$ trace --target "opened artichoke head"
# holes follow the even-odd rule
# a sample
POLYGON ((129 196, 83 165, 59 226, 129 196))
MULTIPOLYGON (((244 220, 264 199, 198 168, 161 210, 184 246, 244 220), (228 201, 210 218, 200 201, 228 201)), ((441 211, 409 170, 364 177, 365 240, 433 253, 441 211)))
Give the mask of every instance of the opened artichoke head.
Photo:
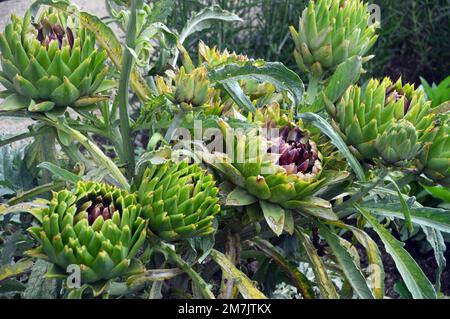
POLYGON ((91 182, 79 182, 73 191, 63 190, 54 194, 49 207, 42 210, 42 226, 29 228, 29 230, 37 239, 40 243, 40 247, 28 252, 29 255, 44 259, 56 265, 62 273, 66 273, 68 265, 78 265, 80 269, 82 283, 91 283, 127 275, 132 271, 137 262, 133 259, 146 238, 146 222, 141 216, 141 207, 136 202, 135 196, 112 186, 91 182))
POLYGON ((95 94, 100 90, 109 70, 105 64, 107 56, 106 52, 95 47, 95 38, 92 33, 80 26, 79 22, 73 20, 57 10, 47 9, 42 12, 39 17, 33 19, 28 11, 23 18, 12 16, 11 21, 6 27, 4 33, 0 33, 1 68, 0 77, 0 83, 6 88, 9 95, 0 105, 0 111, 6 111, 19 110, 25 108, 32 112, 43 112, 51 110, 56 107, 79 107, 93 104, 106 98, 95 94))
MULTIPOLYGON (((222 175, 235 185, 258 199, 277 204, 285 208, 298 208, 301 204, 301 200, 314 194, 328 180, 323 173, 323 159, 315 143, 309 138, 309 134, 298 127, 286 126, 279 129, 266 127, 261 130, 253 130, 249 132, 235 134, 230 138, 230 133, 225 133, 227 139, 234 139, 233 150, 228 149, 226 154, 205 155, 205 160, 222 175)), ((230 129, 222 120, 221 124, 223 129, 230 129)))
POLYGON ((212 175, 210 175, 197 164, 189 164, 184 161, 179 163, 169 162, 159 165, 154 165, 146 169, 138 193, 138 200, 143 208, 143 215, 148 218, 150 231, 162 239, 168 241, 172 241, 211 234, 215 231, 213 224, 214 217, 220 210, 218 203, 218 190, 212 175))

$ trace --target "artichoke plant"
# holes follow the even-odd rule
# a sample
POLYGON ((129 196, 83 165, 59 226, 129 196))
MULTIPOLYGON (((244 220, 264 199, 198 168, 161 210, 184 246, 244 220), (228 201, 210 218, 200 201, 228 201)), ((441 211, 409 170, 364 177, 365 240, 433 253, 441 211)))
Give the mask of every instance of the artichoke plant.
POLYGON ((215 216, 220 210, 218 203, 218 190, 212 175, 208 175, 198 164, 189 164, 185 161, 175 163, 170 161, 160 165, 154 165, 146 169, 138 193, 138 202, 143 206, 142 215, 149 220, 148 228, 152 232, 163 240, 170 241, 207 235, 214 232, 213 221, 215 216))
MULTIPOLYGON (((308 7, 304 10, 300 18, 298 32, 293 26, 289 27, 295 43, 294 57, 299 67, 303 72, 311 74, 317 78, 321 78, 323 74, 329 71, 333 71, 337 66, 349 58, 356 55, 364 57, 365 55, 377 40, 377 36, 375 32, 376 24, 368 25, 370 15, 367 10, 367 5, 360 0, 318 0, 314 1, 309 1, 308 7)), ((364 60, 371 58, 367 57, 364 60)))
POLYGON ((0 33, 0 39, 1 63, 0 82, 7 90, 7 97, 0 105, 0 111, 19 110, 27 107, 30 112, 42 112, 51 110, 57 107, 79 107, 93 104, 106 98, 96 94, 103 84, 109 68, 105 65, 107 55, 105 51, 96 49, 94 35, 69 17, 56 10, 49 9, 44 11, 34 23, 29 10, 23 18, 12 15, 10 23, 6 27, 4 33, 0 33))
POLYGON ((425 175, 437 182, 448 187, 450 186, 450 125, 449 127, 450 117, 443 120, 443 123, 434 129, 427 138, 424 149, 421 153, 420 162, 425 175))
POLYGON ((176 74, 171 73, 169 78, 166 82, 162 77, 158 76, 156 79, 156 84, 159 92, 164 94, 172 103, 180 105, 184 109, 191 109, 194 107, 198 107, 202 106, 210 100, 214 95, 214 89, 210 87, 210 83, 206 77, 207 71, 205 67, 201 67, 194 69, 191 73, 187 73, 183 65, 176 74))
POLYGON ((73 191, 63 190, 54 194, 49 206, 41 211, 42 219, 42 226, 32 227, 28 230, 40 243, 40 247, 28 252, 32 256, 44 259, 54 264, 64 273, 69 265, 79 265, 82 283, 90 283, 110 279, 128 274, 138 263, 133 259, 145 240, 146 236, 146 222, 141 216, 141 206, 136 203, 136 197, 112 186, 91 182, 79 182, 73 191))
POLYGON ((423 92, 414 89, 413 85, 407 84, 403 85, 400 79, 394 84, 388 77, 380 81, 372 79, 362 88, 355 85, 348 89, 336 106, 328 103, 327 107, 332 119, 332 124, 350 147, 358 159, 371 162, 380 157, 392 164, 405 164, 405 160, 410 160, 417 154, 418 142, 422 143, 424 139, 433 127, 435 116, 430 110, 430 103, 425 101, 423 92), (405 140, 409 140, 400 147, 401 140, 405 140), (411 132, 414 127, 415 133, 411 132))

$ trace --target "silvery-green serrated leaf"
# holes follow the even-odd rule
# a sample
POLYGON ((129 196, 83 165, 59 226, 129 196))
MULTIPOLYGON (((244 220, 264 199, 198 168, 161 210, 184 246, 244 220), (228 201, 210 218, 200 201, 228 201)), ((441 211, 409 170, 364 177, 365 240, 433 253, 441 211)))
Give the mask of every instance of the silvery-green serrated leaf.
POLYGON ((55 176, 62 179, 62 180, 75 184, 83 179, 81 177, 62 168, 52 163, 48 162, 43 162, 38 165, 39 168, 45 169, 49 171, 55 176))
MULTIPOLYGON (((447 233, 450 233, 450 214, 449 210, 440 208, 424 207, 410 207, 411 221, 415 224, 434 228, 447 233)), ((401 205, 397 203, 376 202, 370 201, 372 202, 365 202, 360 206, 374 214, 387 217, 392 217, 402 219, 404 219, 404 215, 401 210, 401 205)))
POLYGON ((276 62, 250 61, 244 64, 228 64, 221 68, 212 70, 209 72, 208 77, 210 81, 225 84, 229 84, 239 80, 252 79, 256 79, 260 81, 272 83, 280 91, 288 91, 292 96, 295 107, 300 104, 303 98, 304 88, 304 84, 298 75, 291 70, 285 67, 282 63, 276 62))
POLYGON ((233 279, 237 286, 239 291, 244 299, 268 299, 261 291, 256 288, 255 284, 228 259, 227 259, 225 255, 218 251, 212 248, 211 252, 211 256, 214 260, 221 268, 223 272, 233 279))
POLYGON ((330 203, 329 202, 318 197, 307 197, 302 200, 297 202, 297 210, 300 212, 306 213, 310 215, 328 220, 338 220, 337 215, 333 211, 330 203))
POLYGON ((57 299, 57 285, 56 280, 50 279, 45 278, 45 274, 50 266, 50 264, 42 260, 37 260, 34 266, 28 281, 26 290, 23 293, 22 297, 25 299, 57 299))
POLYGON ((244 206, 252 204, 258 201, 258 199, 247 192, 244 188, 238 187, 237 187, 227 196, 225 204, 228 206, 244 206))
POLYGON ((262 209, 265 219, 268 225, 277 236, 280 236, 283 231, 284 227, 285 217, 285 211, 280 205, 261 200, 259 203, 262 209))
POLYGON ((355 206, 358 210, 370 224, 379 236, 383 243, 387 252, 391 255, 396 265, 397 269, 401 275, 406 285, 414 298, 421 299, 436 299, 437 295, 433 286, 416 262, 403 247, 403 243, 399 241, 384 227, 372 216, 370 212, 356 205, 355 206))
POLYGON ((219 6, 215 5, 213 6, 207 7, 192 16, 187 22, 184 28, 180 33, 180 43, 183 43, 187 37, 196 32, 204 30, 210 27, 213 23, 219 21, 232 22, 236 22, 243 21, 237 15, 231 12, 221 9, 219 6))
POLYGON ((445 202, 450 203, 450 190, 448 187, 440 186, 441 185, 435 186, 430 186, 421 184, 422 187, 432 196, 441 200, 445 202))
POLYGON ((320 224, 319 229, 321 234, 329 244, 331 249, 343 271, 346 277, 350 283, 352 287, 358 296, 363 299, 374 299, 374 296, 368 285, 368 284, 361 271, 354 262, 352 257, 348 251, 341 245, 340 238, 335 233, 330 231, 326 225, 320 224))
POLYGON ((23 260, 25 261, 20 261, 13 264, 6 264, 0 267, 0 282, 1 282, 10 278, 14 277, 19 276, 28 271, 33 266, 33 262, 30 260, 23 260))
POLYGON ((446 251, 446 245, 443 237, 440 231, 433 228, 429 227, 422 226, 422 229, 426 236, 426 239, 433 249, 436 262, 437 266, 436 273, 436 281, 435 285, 436 287, 436 291, 440 291, 441 283, 441 277, 442 273, 446 267, 446 259, 444 255, 446 251))
POLYGON ((357 177, 361 181, 365 181, 366 179, 364 171, 361 165, 349 149, 346 144, 339 135, 332 127, 327 121, 318 115, 313 113, 302 113, 298 117, 312 124, 321 130, 331 141, 347 159, 353 171, 357 177))

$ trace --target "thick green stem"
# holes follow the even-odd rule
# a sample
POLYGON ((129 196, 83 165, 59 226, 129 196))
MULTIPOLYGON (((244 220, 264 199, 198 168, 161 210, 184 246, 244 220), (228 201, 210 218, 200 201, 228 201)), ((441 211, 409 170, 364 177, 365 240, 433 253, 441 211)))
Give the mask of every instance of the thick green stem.
POLYGON ((32 132, 27 132, 2 140, 0 140, 0 147, 19 141, 24 139, 41 135, 45 133, 46 132, 42 131, 37 132, 31 131, 32 132))
MULTIPOLYGON (((55 133, 53 130, 46 134, 40 138, 40 142, 41 150, 40 148, 41 156, 41 162, 47 162, 57 164, 56 152, 55 141, 56 143, 55 133)), ((42 170, 43 178, 43 183, 46 184, 52 181, 52 173, 46 170, 42 170)))
POLYGON ((128 112, 129 100, 129 93, 130 77, 134 62, 133 56, 129 50, 135 48, 136 30, 137 8, 137 0, 131 0, 131 9, 126 37, 126 47, 123 51, 123 64, 122 66, 118 92, 118 98, 120 122, 120 128, 122 137, 123 151, 123 156, 122 160, 126 163, 126 174, 129 179, 133 179, 135 172, 135 162, 133 142, 131 135, 131 131, 128 112))
POLYGON ((161 252, 165 253, 169 259, 173 262, 188 275, 195 284, 201 293, 203 298, 208 299, 215 299, 215 297, 208 287, 208 284, 204 280, 197 272, 193 270, 191 266, 186 262, 169 246, 163 243, 160 248, 161 252))
POLYGON ((97 164, 102 165, 108 169, 111 174, 124 189, 129 190, 130 186, 127 180, 120 170, 110 158, 105 155, 99 147, 90 141, 88 137, 84 136, 82 133, 59 122, 55 122, 45 117, 39 117, 39 119, 70 135, 72 139, 77 141, 86 148, 87 151, 92 154, 93 159, 97 164))
POLYGON ((65 186, 66 182, 64 181, 59 181, 51 183, 42 185, 32 189, 20 194, 17 196, 8 200, 7 205, 11 206, 24 202, 38 196, 39 195, 55 190, 59 189, 65 186))

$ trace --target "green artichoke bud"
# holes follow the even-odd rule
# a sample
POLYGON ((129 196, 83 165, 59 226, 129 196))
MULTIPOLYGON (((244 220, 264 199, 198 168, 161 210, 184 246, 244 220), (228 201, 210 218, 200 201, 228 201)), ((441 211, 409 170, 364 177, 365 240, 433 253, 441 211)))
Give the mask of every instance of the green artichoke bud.
MULTIPOLYGON (((290 28, 295 44, 294 57, 300 69, 306 73, 312 73, 313 77, 321 78, 326 72, 335 70, 337 66, 349 58, 356 55, 363 57, 378 39, 375 33, 376 25, 368 25, 370 15, 367 10, 367 5, 359 0, 317 0, 315 1, 309 1, 309 5, 303 12, 300 18, 298 31, 293 27, 290 28)), ((370 56, 363 59, 366 60, 370 59, 370 56)))
POLYGON ((292 125, 294 121, 292 112, 289 110, 283 110, 277 101, 262 108, 257 108, 255 113, 249 113, 246 120, 250 123, 255 123, 260 126, 275 127, 281 127, 285 126, 292 125))
POLYGON ((105 99, 105 97, 95 95, 103 83, 108 71, 105 63, 107 56, 106 51, 95 49, 95 38, 93 34, 79 25, 70 18, 55 10, 49 9, 41 14, 36 23, 32 22, 29 10, 23 19, 12 15, 11 23, 6 26, 4 33, 0 33, 0 47, 1 55, 0 59, 2 70, 0 74, 0 82, 10 94, 0 106, 0 110, 8 111, 26 108, 32 112, 41 112, 48 111, 56 107, 76 107, 90 105, 105 99))
POLYGON ((206 76, 207 71, 205 67, 200 67, 195 69, 190 73, 186 73, 185 68, 182 66, 177 74, 172 74, 167 83, 163 78, 158 76, 156 79, 156 84, 160 93, 164 93, 169 100, 185 109, 191 109, 194 107, 198 107, 202 106, 210 100, 214 95, 214 89, 210 87, 210 83, 206 76))
POLYGON ((28 253, 29 255, 44 259, 56 265, 65 273, 68 265, 80 265, 81 281, 86 284, 126 275, 135 263, 134 257, 146 239, 146 221, 140 216, 141 206, 136 203, 136 197, 112 186, 91 182, 79 182, 73 191, 64 190, 54 194, 49 207, 42 210, 42 226, 28 229, 42 245, 28 253))
POLYGON ((393 122, 388 127, 375 142, 375 147, 384 162, 389 165, 400 166, 404 166, 416 157, 421 147, 421 145, 418 140, 417 130, 408 120, 400 120, 397 122, 393 122))
POLYGON ((210 48, 202 41, 200 41, 199 46, 199 55, 200 61, 204 64, 209 68, 215 68, 223 66, 227 64, 236 63, 247 62, 248 60, 247 56, 239 55, 234 52, 231 53, 226 49, 222 52, 217 49, 217 47, 210 48))
MULTIPOLYGON (((400 79, 394 84, 388 77, 381 82, 372 78, 365 87, 361 88, 356 85, 348 89, 336 106, 328 104, 328 110, 332 118, 332 124, 350 147, 358 159, 371 162, 376 158, 383 157, 389 150, 382 150, 380 145, 400 145, 395 141, 388 142, 389 136, 401 127, 392 127, 393 123, 403 120, 408 122, 416 129, 416 134, 408 133, 407 135, 412 137, 417 136, 419 141, 423 140, 433 127, 435 116, 430 110, 430 102, 425 101, 423 91, 415 90, 413 85, 407 84, 403 86, 400 79), (383 142, 378 140, 383 136, 383 142), (383 135, 387 129, 391 129, 383 135), (380 151, 384 152, 383 156, 380 151)), ((400 154, 404 148, 400 148, 392 150, 398 154, 386 156, 387 159, 408 158, 410 154, 400 154)), ((411 141, 409 145, 411 151, 415 149, 415 142, 411 141)), ((407 131, 412 130, 409 125, 407 131)), ((404 121, 402 125, 406 129, 404 121)))
POLYGON ((422 165, 424 174, 435 181, 446 186, 450 186, 450 133, 449 118, 447 118, 442 124, 434 129, 427 138, 423 152, 422 151, 420 161, 422 165))
POLYGON ((220 210, 218 203, 218 189, 212 175, 208 175, 198 164, 189 164, 184 161, 179 163, 167 162, 160 165, 154 165, 146 169, 138 193, 138 200, 143 208, 143 216, 149 220, 149 230, 165 241, 172 241, 211 234, 214 230, 213 223, 214 217, 220 210))

